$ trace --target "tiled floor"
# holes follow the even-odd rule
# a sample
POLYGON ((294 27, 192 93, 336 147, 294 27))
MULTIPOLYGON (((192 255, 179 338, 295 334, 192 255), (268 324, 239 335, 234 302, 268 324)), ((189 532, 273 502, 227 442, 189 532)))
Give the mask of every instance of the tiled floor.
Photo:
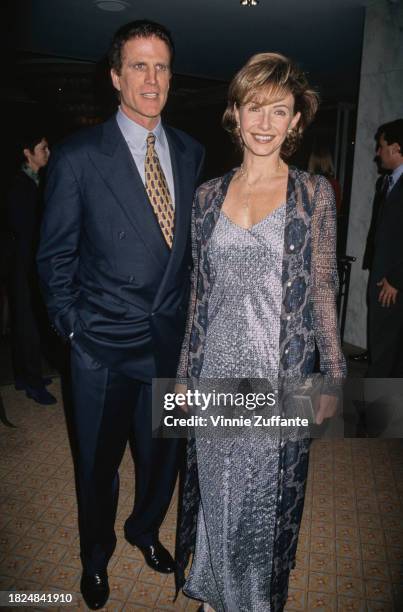
MULTIPOLYGON (((326 611, 403 611, 403 440, 347 439, 314 442, 311 453, 310 473, 296 565, 291 577, 287 610, 326 611)), ((72 465, 61 402, 55 407, 40 407, 9 385, 1 390, 9 419, 19 427, 12 429, 0 425, 0 590, 60 591, 76 593, 75 608, 86 609, 79 594, 80 571, 72 465)), ((181 596, 173 603, 173 579, 153 572, 145 567, 140 553, 123 540, 122 523, 131 509, 133 490, 133 471, 130 456, 126 453, 121 470, 121 489, 117 523, 118 545, 109 567, 111 594, 106 610, 195 610, 198 604, 181 596)), ((160 533, 162 541, 172 550, 174 541, 176 499, 160 533)), ((59 384, 55 382, 49 389, 60 398, 59 384)))

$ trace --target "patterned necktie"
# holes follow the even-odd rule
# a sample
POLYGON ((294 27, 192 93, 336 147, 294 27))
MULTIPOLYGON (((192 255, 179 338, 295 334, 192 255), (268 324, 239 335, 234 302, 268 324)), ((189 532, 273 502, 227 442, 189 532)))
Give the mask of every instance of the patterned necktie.
POLYGON ((385 196, 386 198, 389 194, 393 186, 393 179, 392 175, 387 175, 385 178, 385 196))
POLYGON ((174 222, 174 211, 168 185, 164 174, 160 164, 158 156, 155 150, 155 134, 149 133, 147 137, 147 150, 145 160, 145 187, 154 212, 156 216, 165 240, 170 249, 172 247, 174 222))

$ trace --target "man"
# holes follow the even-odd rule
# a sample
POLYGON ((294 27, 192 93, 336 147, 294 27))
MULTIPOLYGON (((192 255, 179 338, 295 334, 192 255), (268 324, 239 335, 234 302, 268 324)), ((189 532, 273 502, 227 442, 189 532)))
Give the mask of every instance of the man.
MULTIPOLYGON (((362 265, 362 269, 370 272, 372 264, 374 249, 374 241, 380 207, 384 199, 385 193, 384 193, 387 188, 387 183, 385 180, 385 175, 390 173, 381 166, 379 158, 376 153, 374 160, 376 164, 379 175, 375 185, 375 192, 372 204, 372 208, 371 219, 366 242, 362 265)), ((365 350, 349 356, 351 360, 357 363, 362 362, 367 362, 369 357, 369 352, 367 348, 365 350)), ((382 132, 383 126, 380 126, 375 136, 376 144, 376 151, 378 151, 379 137, 382 132)))
POLYGON ((178 441, 151 439, 151 382, 154 377, 174 377, 183 333, 188 297, 188 282, 191 268, 189 230, 194 188, 200 178, 203 160, 203 148, 186 134, 162 125, 160 115, 167 99, 171 76, 173 45, 169 32, 161 25, 147 21, 135 21, 121 28, 114 37, 109 54, 112 81, 121 98, 118 114, 105 123, 73 137, 55 152, 49 175, 47 203, 38 262, 50 314, 60 332, 72 342, 71 361, 75 427, 79 452, 77 472, 80 539, 83 570, 81 589, 87 605, 95 609, 103 606, 109 595, 107 565, 115 547, 114 523, 118 498, 118 469, 128 439, 135 463, 136 491, 133 511, 125 522, 125 537, 132 544, 138 546, 153 569, 166 573, 174 571, 174 561, 158 540, 158 531, 169 505, 177 475, 178 441))
POLYGON ((11 327, 11 347, 15 384, 16 390, 24 390, 27 396, 42 405, 56 404, 56 398, 45 388, 52 380, 42 377, 42 358, 40 325, 42 305, 38 287, 35 259, 38 243, 41 212, 40 181, 40 174, 47 164, 49 157, 48 141, 39 133, 31 133, 21 137, 18 146, 21 165, 7 194, 7 225, 13 237, 13 246, 8 279, 11 327))
POLYGON ((383 188, 383 200, 380 204, 373 243, 373 250, 368 291, 369 313, 369 338, 370 360, 367 376, 372 378, 403 377, 403 243, 401 233, 403 225, 403 119, 399 119, 382 125, 378 135, 377 155, 382 168, 391 173, 385 176, 383 188))

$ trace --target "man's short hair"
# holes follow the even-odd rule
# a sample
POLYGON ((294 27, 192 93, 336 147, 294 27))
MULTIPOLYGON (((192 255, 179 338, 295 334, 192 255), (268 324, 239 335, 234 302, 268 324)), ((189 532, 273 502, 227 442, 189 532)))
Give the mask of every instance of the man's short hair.
POLYGON ((137 20, 128 23, 118 29, 114 36, 109 50, 108 57, 110 68, 114 70, 119 75, 122 67, 122 50, 127 41, 137 38, 148 38, 155 37, 165 42, 170 52, 171 66, 174 58, 174 44, 169 30, 162 25, 152 21, 146 20, 137 20))
POLYGON ((375 137, 375 138, 378 143, 382 134, 388 145, 395 143, 399 144, 401 156, 403 153, 403 119, 398 119, 391 122, 385 123, 380 126, 377 131, 375 137))

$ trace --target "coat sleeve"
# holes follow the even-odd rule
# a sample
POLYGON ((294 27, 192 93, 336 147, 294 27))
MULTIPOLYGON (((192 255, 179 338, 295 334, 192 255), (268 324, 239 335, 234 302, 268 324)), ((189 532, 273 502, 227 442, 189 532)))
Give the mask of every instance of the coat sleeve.
POLYGON ((336 253, 336 212, 333 189, 327 180, 319 176, 315 190, 313 206, 312 227, 312 278, 313 324, 316 343, 319 351, 320 361, 320 370, 325 380, 324 390, 331 390, 334 386, 339 387, 346 375, 346 363, 341 348, 336 302, 339 285, 338 280, 336 253))
POLYGON ((192 255, 193 265, 190 283, 190 293, 184 337, 181 350, 177 372, 177 382, 185 384, 188 376, 189 355, 191 343, 192 328, 196 309, 199 272, 200 246, 200 198, 200 190, 198 190, 195 196, 192 209, 191 234, 192 255))
POLYGON ((79 294, 79 289, 76 281, 76 277, 79 261, 79 247, 82 213, 82 200, 78 182, 73 170, 71 163, 66 154, 60 150, 52 155, 48 171, 47 182, 45 194, 45 209, 42 223, 40 244, 37 259, 38 270, 40 278, 42 292, 48 309, 49 315, 57 330, 62 336, 69 337, 75 328, 76 318, 74 306, 79 294))

